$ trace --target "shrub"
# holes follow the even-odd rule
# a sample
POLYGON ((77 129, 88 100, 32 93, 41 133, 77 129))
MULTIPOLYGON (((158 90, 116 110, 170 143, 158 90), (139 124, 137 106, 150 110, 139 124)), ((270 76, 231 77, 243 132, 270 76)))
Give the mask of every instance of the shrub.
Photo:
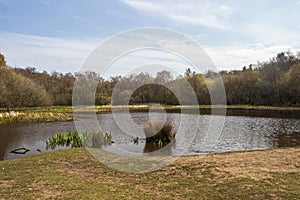
POLYGON ((158 144, 160 146, 164 145, 171 142, 174 138, 175 136, 175 132, 173 131, 173 127, 171 123, 170 122, 166 122, 164 125, 161 121, 153 120, 147 120, 149 121, 145 122, 143 127, 146 135, 146 143, 158 144))

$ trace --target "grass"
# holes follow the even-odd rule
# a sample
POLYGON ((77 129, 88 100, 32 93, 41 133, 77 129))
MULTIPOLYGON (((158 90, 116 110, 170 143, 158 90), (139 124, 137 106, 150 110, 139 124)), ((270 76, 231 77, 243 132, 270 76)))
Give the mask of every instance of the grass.
MULTIPOLYGON (((164 109, 168 112, 180 112, 182 108, 185 111, 197 111, 199 108, 201 114, 210 114, 210 111, 213 107, 216 111, 220 110, 221 114, 223 114, 222 110, 226 108, 228 112, 229 111, 234 111, 226 114, 233 115, 252 115, 247 111, 263 111, 258 115, 261 116, 271 117, 278 114, 278 117, 289 117, 294 116, 294 118, 300 118, 300 107, 281 107, 261 106, 239 105, 196 105, 190 105, 176 106, 164 105, 166 106, 152 108, 153 110, 158 109, 164 109)), ((60 121, 68 121, 73 120, 73 106, 51 106, 49 107, 38 107, 16 108, 7 113, 5 109, 0 108, 0 124, 4 123, 17 122, 37 122, 60 121)), ((125 111, 128 109, 132 112, 148 112, 152 105, 140 105, 118 106, 109 106, 99 106, 79 107, 75 107, 76 112, 89 112, 104 113, 108 113, 112 111, 125 111)))
POLYGON ((218 108, 223 109, 223 108, 230 109, 248 109, 267 110, 300 110, 300 107, 295 107, 271 106, 262 106, 244 105, 190 105, 176 106, 166 105, 168 106, 163 106, 163 108, 168 109, 178 109, 182 108, 191 109, 195 108, 204 109, 209 109, 213 108, 218 109, 218 108))
POLYGON ((0 199, 38 199, 42 198, 61 199, 298 199, 300 195, 300 148, 288 148, 260 151, 242 152, 210 155, 202 158, 196 156, 182 157, 170 166, 154 172, 142 174, 133 174, 120 172, 103 165, 88 153, 86 149, 71 149, 48 152, 20 159, 0 161, 0 199))
POLYGON ((17 108, 9 112, 5 112, 5 111, 0 112, 0 124, 4 123, 17 122, 41 122, 62 121, 68 121, 73 120, 72 109, 72 107, 56 106, 52 107, 43 107, 21 108, 17 108))

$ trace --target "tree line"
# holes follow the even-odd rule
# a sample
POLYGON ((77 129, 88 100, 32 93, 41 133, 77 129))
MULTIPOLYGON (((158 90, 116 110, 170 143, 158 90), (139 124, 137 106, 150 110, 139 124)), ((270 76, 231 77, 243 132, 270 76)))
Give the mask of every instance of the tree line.
POLYGON ((209 71, 203 74, 197 73, 188 68, 183 75, 173 78, 171 73, 167 71, 158 72, 154 77, 146 73, 133 74, 125 77, 117 76, 106 79, 102 78, 96 73, 91 71, 87 71, 83 73, 76 73, 40 72, 31 67, 24 68, 12 68, 7 66, 4 55, 0 54, 0 107, 7 108, 34 106, 65 105, 72 105, 72 97, 75 80, 86 84, 78 84, 74 87, 85 87, 80 91, 86 91, 86 93, 81 95, 79 99, 75 100, 84 104, 108 105, 109 104, 136 104, 159 103, 167 105, 190 104, 195 104, 187 92, 190 88, 194 93, 197 100, 196 104, 208 105, 212 103, 210 93, 218 94, 218 86, 223 82, 226 93, 226 103, 230 105, 257 105, 280 106, 300 106, 300 52, 296 55, 287 52, 283 52, 268 61, 254 65, 250 65, 240 70, 225 71, 217 72, 209 71), (94 90, 87 90, 86 88, 91 87, 90 82, 94 82, 94 90), (92 97, 89 100, 85 101, 85 97, 92 97))

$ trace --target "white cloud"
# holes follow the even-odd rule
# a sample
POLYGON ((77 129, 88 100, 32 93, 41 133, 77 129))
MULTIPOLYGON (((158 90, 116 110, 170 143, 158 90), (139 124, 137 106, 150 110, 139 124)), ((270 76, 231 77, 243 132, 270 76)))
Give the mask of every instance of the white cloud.
MULTIPOLYGON (((163 0, 159 1, 139 0, 120 0, 124 3, 137 10, 159 19, 164 18, 171 20, 175 24, 177 28, 184 24, 189 24, 194 31, 199 26, 208 27, 222 30, 219 32, 211 32, 207 29, 201 29, 207 34, 214 33, 211 35, 204 37, 213 43, 222 39, 228 42, 244 44, 250 41, 263 41, 266 43, 278 46, 285 45, 289 45, 296 41, 300 41, 299 26, 298 20, 286 20, 289 19, 296 19, 300 16, 296 11, 288 7, 285 7, 285 4, 274 4, 270 3, 268 7, 258 2, 250 3, 243 3, 223 2, 212 0, 163 0), (283 7, 279 9, 275 6, 280 6, 283 7), (215 41, 211 37, 217 37, 215 41)), ((300 1, 297 0, 297 5, 300 5, 300 1)))
MULTIPOLYGON (((42 72, 42 70, 64 72, 72 72, 79 71, 80 67, 93 50, 103 41, 103 39, 89 38, 80 40, 78 39, 69 39, 45 37, 30 35, 17 34, 0 32, 0 40, 1 52, 5 55, 9 65, 19 67, 26 67, 28 66, 35 67, 42 72)), ((215 46, 202 46, 216 66, 218 70, 224 70, 239 69, 250 64, 256 64, 257 61, 266 61, 270 58, 276 56, 277 53, 290 50, 292 53, 300 50, 300 43, 280 44, 257 42, 243 45, 227 46, 213 45, 215 46)), ((150 64, 159 64, 171 67, 177 72, 182 73, 190 65, 175 55, 164 53, 157 51, 145 50, 143 51, 136 51, 127 56, 121 58, 114 63, 114 66, 106 72, 106 77, 114 75, 123 75, 129 71, 139 66, 150 64)), ((179 40, 163 40, 164 36, 154 40, 171 49, 177 49, 192 57, 199 56, 194 54, 188 43, 182 51, 182 44, 179 40)), ((126 38, 117 42, 116 48, 127 45, 132 45, 126 38)), ((202 37, 202 35, 196 36, 196 40, 202 37)), ((143 39, 136 36, 135 39, 143 39)), ((145 38, 141 41, 147 42, 145 38)))
POLYGON ((292 53, 297 53, 300 49, 300 44, 295 43, 288 45, 278 45, 262 43, 249 43, 251 44, 236 46, 227 46, 203 47, 207 52, 219 70, 227 70, 240 69, 244 66, 248 66, 251 64, 257 64, 258 61, 261 62, 269 61, 269 59, 275 57, 277 53, 289 51, 292 53))
POLYGON ((254 38, 257 41, 263 41, 266 43, 270 43, 278 45, 285 44, 290 44, 296 41, 300 41, 300 33, 299 35, 300 28, 294 23, 290 24, 290 23, 283 24, 285 23, 279 23, 271 21, 270 22, 260 21, 257 20, 245 25, 243 25, 242 30, 242 34, 246 35, 246 36, 254 38))
MULTIPOLYGON (((212 47, 208 46, 202 46, 203 49, 208 55, 216 67, 195 66, 196 68, 191 67, 189 63, 176 55, 165 52, 149 50, 143 50, 134 52, 121 58, 114 63, 108 71, 106 71, 105 77, 109 77, 113 75, 117 72, 121 75, 138 71, 143 65, 156 64, 168 67, 175 71, 174 77, 178 76, 178 74, 183 74, 188 67, 190 67, 194 70, 201 73, 205 72, 209 69, 221 71, 222 70, 241 70, 243 66, 248 66, 251 64, 257 64, 257 62, 265 62, 274 57, 281 52, 289 51, 292 53, 297 53, 300 49, 300 45, 295 43, 291 45, 274 45, 262 43, 251 43, 246 45, 232 46, 216 46, 212 47)), ((158 71, 164 70, 163 68, 153 69, 141 68, 145 71, 154 74, 158 71)), ((172 44, 176 46, 176 43, 172 44)))
POLYGON ((85 39, 87 40, 71 39, 55 38, 38 36, 0 32, 0 41, 1 51, 6 57, 6 59, 9 65, 19 67, 35 67, 39 70, 55 71, 66 72, 72 71, 73 72, 78 70, 85 59, 89 54, 101 41, 96 39, 85 39))
POLYGON ((178 77, 181 73, 182 75, 189 64, 183 60, 179 57, 170 53, 158 50, 150 50, 145 49, 145 50, 142 49, 132 52, 131 53, 118 58, 107 70, 103 75, 105 77, 109 77, 115 75, 117 71, 120 75, 128 75, 133 73, 137 74, 141 72, 146 72, 154 76, 157 72, 165 70, 171 71, 174 77, 178 77))
POLYGON ((179 69, 176 71, 184 72, 185 68, 190 66, 189 62, 201 69, 195 70, 203 72, 213 68, 212 64, 206 54, 199 46, 181 34, 171 31, 163 29, 151 28, 149 29, 139 29, 119 35, 114 38, 106 42, 90 56, 83 66, 87 69, 93 70, 102 73, 103 67, 108 66, 113 62, 114 67, 109 69, 109 73, 111 74, 111 70, 118 74, 122 75, 129 70, 134 69, 147 64, 158 64, 173 67, 179 69), (119 62, 118 59, 122 59, 122 62, 119 62), (150 48, 153 51, 149 51, 150 48))
POLYGON ((226 30, 231 28, 231 26, 227 19, 232 14, 233 10, 230 6, 218 3, 214 3, 211 1, 203 0, 199 1, 195 0, 183 1, 173 1, 169 0, 159 1, 133 0, 121 0, 125 3, 135 9, 153 14, 158 14, 176 22, 188 23, 189 24, 205 26, 207 27, 226 30))
MULTIPOLYGON (((55 71, 62 72, 71 72, 80 71, 80 68, 88 57, 104 39, 89 38, 80 40, 76 39, 56 38, 32 35, 19 34, 3 32, 0 32, 0 44, 1 48, 0 53, 4 54, 9 65, 13 67, 34 67, 41 71, 45 70, 49 72, 55 71)), ((121 57, 114 64, 104 75, 107 78, 116 75, 123 75, 139 66, 154 63, 166 66, 176 67, 179 73, 184 72, 183 67, 187 65, 176 56, 159 51, 143 50, 141 51, 136 51, 128 55, 121 57)), ((122 38, 125 39, 116 42, 115 48, 119 49, 119 46, 132 45, 127 43, 127 38, 122 38)), ((102 64, 95 60, 93 64, 101 66, 102 64)), ((134 37, 142 42, 144 38, 139 38, 138 35, 134 37)), ((106 51, 113 51, 117 49, 110 49, 106 51)), ((168 45, 177 45, 173 43, 168 45)), ((102 57, 99 54, 97 58, 102 57)), ((161 38, 157 38, 158 41, 161 38)))

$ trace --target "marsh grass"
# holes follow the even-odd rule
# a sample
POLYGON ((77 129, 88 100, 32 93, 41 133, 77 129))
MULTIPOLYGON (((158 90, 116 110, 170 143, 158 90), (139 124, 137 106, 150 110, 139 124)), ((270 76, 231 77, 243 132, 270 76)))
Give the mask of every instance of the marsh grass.
POLYGON ((69 121, 73 119, 72 113, 67 112, 63 112, 43 111, 12 111, 10 112, 6 112, 0 113, 0 124, 12 122, 42 122, 61 121, 69 121))
POLYGON ((170 122, 162 123, 161 121, 153 120, 147 120, 149 121, 145 122, 143 126, 145 134, 146 134, 146 143, 157 144, 158 146, 162 146, 171 142, 175 137, 175 132, 174 132, 172 124, 170 122))
POLYGON ((0 124, 2 123, 6 123, 19 120, 23 118, 25 114, 22 112, 18 112, 12 111, 10 112, 4 112, 0 113, 0 124))
POLYGON ((95 132, 80 132, 74 131, 76 132, 64 132, 58 133, 46 140, 46 148, 48 149, 52 149, 52 150, 58 147, 58 146, 62 146, 74 148, 90 147, 93 148, 100 148, 104 145, 110 144, 112 141, 112 137, 111 133, 95 132))
MULTIPOLYGON (((73 120, 73 111, 80 112, 96 112, 97 114, 104 113, 108 113, 113 110, 123 112, 121 111, 126 111, 129 109, 130 112, 149 112, 151 105, 139 105, 117 106, 106 105, 104 106, 88 106, 90 107, 82 106, 83 107, 77 106, 76 107, 70 106, 61 106, 39 107, 34 107, 16 108, 7 113, 5 108, 0 108, 0 124, 14 122, 41 122, 64 121, 69 121, 73 120)), ((274 114, 279 113, 279 116, 285 113, 284 117, 291 116, 296 116, 298 119, 300 115, 300 107, 283 107, 261 106, 239 105, 179 105, 177 106, 165 105, 154 109, 163 109, 167 112, 185 112, 196 111, 198 114, 200 109, 201 114, 211 114, 211 109, 222 110, 224 109, 231 110, 234 115, 249 115, 248 111, 252 111, 261 112, 260 115, 267 117, 274 114), (239 113, 243 110, 244 114, 239 113), (272 114, 268 114, 271 110, 272 114)), ((226 113, 230 115, 232 114, 226 113)))

